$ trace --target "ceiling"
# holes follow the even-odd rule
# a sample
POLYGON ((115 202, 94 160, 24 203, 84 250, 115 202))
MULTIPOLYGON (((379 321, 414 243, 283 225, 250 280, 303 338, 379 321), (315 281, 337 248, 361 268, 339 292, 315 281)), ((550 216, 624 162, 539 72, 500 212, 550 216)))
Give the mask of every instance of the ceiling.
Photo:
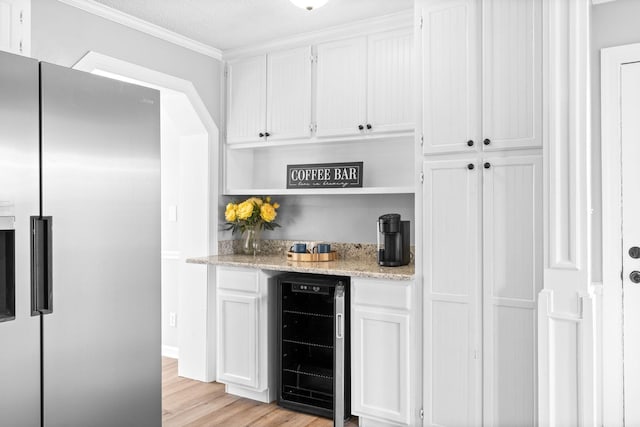
POLYGON ((407 10, 413 7, 414 0, 331 0, 319 10, 307 11, 296 7, 288 0, 94 0, 97 2, 215 48, 225 50, 244 47, 347 23, 407 10))

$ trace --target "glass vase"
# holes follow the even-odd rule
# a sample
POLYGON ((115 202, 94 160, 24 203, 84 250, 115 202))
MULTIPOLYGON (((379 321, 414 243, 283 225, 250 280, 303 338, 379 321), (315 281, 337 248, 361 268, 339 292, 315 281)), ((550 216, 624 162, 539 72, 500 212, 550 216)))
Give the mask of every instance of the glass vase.
POLYGON ((247 255, 256 255, 260 253, 261 249, 261 232, 260 228, 256 227, 254 228, 248 228, 243 232, 242 237, 242 252, 247 255))

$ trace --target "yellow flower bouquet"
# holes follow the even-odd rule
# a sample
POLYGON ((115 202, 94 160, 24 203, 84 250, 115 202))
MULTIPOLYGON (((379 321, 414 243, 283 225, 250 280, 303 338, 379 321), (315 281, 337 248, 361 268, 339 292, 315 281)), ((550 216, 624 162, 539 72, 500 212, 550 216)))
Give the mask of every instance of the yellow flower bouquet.
POLYGON ((226 226, 225 230, 232 230, 232 233, 239 232, 243 233, 243 251, 248 254, 251 253, 255 254, 260 251, 260 233, 262 229, 271 230, 281 226, 274 221, 277 216, 277 209, 281 206, 277 203, 272 201, 270 197, 251 197, 240 203, 228 203, 225 212, 226 226))

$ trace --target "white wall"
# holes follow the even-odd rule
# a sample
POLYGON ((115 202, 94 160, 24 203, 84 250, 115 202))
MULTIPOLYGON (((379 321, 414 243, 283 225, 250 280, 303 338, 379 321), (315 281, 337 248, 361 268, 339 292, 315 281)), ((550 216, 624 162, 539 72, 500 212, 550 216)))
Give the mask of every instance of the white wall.
POLYGON ((162 288, 161 292, 162 298, 162 346, 178 348, 178 329, 169 326, 169 312, 178 313, 178 291, 179 235, 178 222, 171 220, 168 209, 172 206, 178 206, 179 200, 179 150, 180 136, 174 124, 163 109, 162 111, 161 130, 161 230, 162 270, 162 288))
POLYGON ((32 57, 44 61, 70 67, 89 51, 94 51, 155 70, 192 82, 210 113, 216 123, 220 123, 220 81, 223 69, 220 61, 178 46, 54 0, 32 0, 32 57))
MULTIPOLYGON (((393 195, 330 195, 314 196, 310 195, 282 196, 272 196, 281 205, 276 222, 283 227, 272 231, 263 232, 263 239, 308 240, 318 240, 343 242, 376 243, 376 227, 375 223, 379 216, 386 213, 399 213, 403 220, 411 220, 411 240, 413 245, 415 232, 414 196, 406 194, 397 194, 393 195)), ((243 201, 248 196, 227 197, 222 196, 219 208, 218 220, 220 225, 224 223, 224 208, 229 201, 243 201)), ((222 240, 232 238, 230 232, 220 232, 218 237, 222 240)))
POLYGON ((603 48, 640 42, 640 29, 639 25, 640 9, 640 1, 634 0, 617 0, 592 7, 592 29, 591 33, 592 53, 592 149, 592 170, 593 206, 594 210, 592 225, 592 258, 593 262, 592 277, 594 282, 602 282, 602 240, 601 217, 602 208, 601 197, 601 116, 600 63, 600 50, 603 48))

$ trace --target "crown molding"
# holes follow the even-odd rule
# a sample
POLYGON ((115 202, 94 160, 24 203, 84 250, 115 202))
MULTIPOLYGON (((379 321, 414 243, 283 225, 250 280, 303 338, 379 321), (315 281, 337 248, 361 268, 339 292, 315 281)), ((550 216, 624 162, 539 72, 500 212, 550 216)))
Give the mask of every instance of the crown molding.
POLYGON ((306 45, 365 35, 375 32, 379 32, 403 28, 407 28, 413 26, 414 13, 414 9, 408 9, 403 11, 332 27, 311 32, 303 33, 297 35, 280 38, 265 43, 252 45, 248 47, 230 49, 222 51, 224 60, 231 60, 239 57, 262 54, 282 48, 293 48, 306 45))
POLYGON ((60 2, 103 18, 112 21, 155 37, 201 54, 220 60, 222 59, 222 54, 221 50, 189 38, 138 18, 99 3, 93 0, 57 0, 60 2))
POLYGON ((616 0, 592 0, 592 4, 595 5, 604 4, 602 3, 607 3, 615 1, 616 0))

